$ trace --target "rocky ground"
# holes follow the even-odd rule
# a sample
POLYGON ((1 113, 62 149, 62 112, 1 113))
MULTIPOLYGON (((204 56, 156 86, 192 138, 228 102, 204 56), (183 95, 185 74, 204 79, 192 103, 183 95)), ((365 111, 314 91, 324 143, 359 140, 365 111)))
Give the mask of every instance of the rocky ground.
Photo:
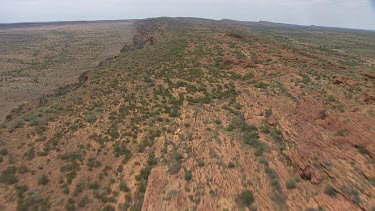
POLYGON ((0 131, 0 209, 9 210, 47 209, 60 210, 91 209, 114 210, 300 210, 374 210, 375 200, 374 141, 375 130, 374 83, 374 32, 311 27, 285 26, 277 24, 236 22, 227 20, 218 21, 180 18, 160 18, 137 21, 134 26, 138 34, 123 48, 120 54, 104 61, 87 73, 87 78, 70 87, 59 96, 46 97, 41 103, 28 103, 12 112, 0 131))

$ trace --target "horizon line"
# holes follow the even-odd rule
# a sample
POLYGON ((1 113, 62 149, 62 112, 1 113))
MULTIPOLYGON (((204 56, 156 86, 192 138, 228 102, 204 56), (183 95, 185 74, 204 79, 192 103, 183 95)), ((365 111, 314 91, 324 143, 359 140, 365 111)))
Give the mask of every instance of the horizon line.
POLYGON ((92 19, 70 20, 60 20, 38 21, 32 21, 10 22, 0 22, 0 25, 6 25, 27 24, 39 24, 60 23, 64 23, 85 22, 95 22, 116 21, 131 21, 148 19, 169 18, 184 18, 201 19, 208 20, 221 21, 225 20, 241 22, 249 22, 256 23, 265 22, 277 24, 290 25, 304 27, 320 27, 325 28, 344 29, 355 30, 366 31, 375 32, 375 29, 363 28, 353 28, 345 27, 331 26, 313 25, 315 24, 308 25, 289 23, 280 22, 276 22, 264 20, 260 20, 256 21, 252 20, 239 20, 227 18, 218 19, 210 18, 195 17, 189 16, 159 16, 157 17, 140 18, 118 19, 92 19))

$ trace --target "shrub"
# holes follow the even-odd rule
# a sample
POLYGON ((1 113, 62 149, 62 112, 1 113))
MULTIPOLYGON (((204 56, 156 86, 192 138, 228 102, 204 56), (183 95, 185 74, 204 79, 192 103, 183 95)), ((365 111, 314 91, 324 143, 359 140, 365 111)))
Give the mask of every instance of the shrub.
POLYGON ((327 115, 327 111, 323 109, 323 110, 320 111, 320 115, 321 119, 327 119, 325 118, 329 115, 327 115))
POLYGON ((244 190, 240 195, 240 199, 243 204, 247 206, 252 205, 254 201, 254 199, 253 192, 249 190, 244 190))
POLYGON ((117 127, 111 127, 108 132, 108 133, 113 139, 117 139, 120 135, 117 129, 117 127))
POLYGON ((202 160, 198 160, 197 163, 198 167, 203 167, 204 165, 204 161, 202 160))
POLYGON ((361 201, 359 194, 359 192, 351 187, 342 187, 341 190, 345 195, 349 196, 350 199, 353 204, 358 205, 361 201))
POLYGON ((49 181, 48 177, 45 175, 43 175, 39 177, 38 180, 38 184, 41 185, 47 185, 49 181))
POLYGON ((192 178, 192 171, 191 170, 189 171, 185 169, 185 172, 184 176, 186 181, 190 181, 192 178))
POLYGON ((151 172, 151 167, 149 166, 145 166, 147 167, 142 168, 140 172, 140 174, 136 175, 136 179, 137 181, 141 181, 142 179, 147 180, 151 172))
MULTIPOLYGON (((32 191, 34 192, 29 192, 26 194, 22 194, 21 197, 19 197, 18 201, 17 210, 50 210, 51 206, 51 204, 49 200, 49 198, 42 198, 40 194, 38 192, 32 191)), ((21 190, 24 191, 26 190, 21 190)))
POLYGON ((265 117, 268 118, 272 115, 272 110, 270 109, 266 109, 265 112, 265 117))
POLYGON ((324 193, 332 197, 335 197, 336 193, 336 192, 332 186, 328 185, 327 185, 325 189, 324 193))
POLYGON ((95 122, 97 118, 95 114, 87 114, 84 116, 84 120, 87 122, 91 122, 89 123, 95 122))
POLYGON ((21 186, 16 185, 15 187, 16 191, 16 194, 18 198, 22 198, 24 197, 24 193, 28 191, 29 187, 28 189, 28 186, 24 185, 19 185, 21 186))
POLYGON ((269 136, 270 135, 272 139, 276 142, 281 142, 282 140, 281 134, 282 136, 282 134, 280 130, 273 128, 271 128, 270 132, 269 136))
POLYGON ((235 164, 233 162, 229 162, 228 164, 228 168, 235 168, 235 164))
POLYGON ((89 184, 89 188, 93 190, 99 189, 99 187, 100 187, 98 182, 96 181, 94 182, 89 184))
POLYGON ((362 146, 360 146, 357 148, 359 153, 367 155, 369 155, 369 152, 366 147, 362 146))
POLYGON ((289 189, 294 189, 296 186, 296 182, 294 178, 291 178, 287 180, 286 183, 286 187, 289 189))
POLYGON ((123 171, 123 166, 121 163, 117 168, 117 172, 120 173, 123 171))
POLYGON ((76 210, 75 203, 74 199, 73 198, 69 198, 67 201, 67 204, 64 206, 65 210, 70 211, 74 211, 76 210))
POLYGON ((84 181, 82 180, 80 181, 76 184, 76 185, 75 189, 73 193, 73 196, 76 196, 83 191, 86 187, 86 185, 84 181))
POLYGON ((90 171, 92 171, 94 167, 95 168, 98 167, 102 164, 94 158, 89 158, 88 161, 87 166, 88 164, 89 170, 90 171))
POLYGON ((0 150, 0 155, 3 155, 4 156, 8 154, 8 150, 5 148, 4 148, 0 150))
POLYGON ((18 178, 15 175, 17 169, 15 168, 17 167, 12 166, 8 166, 7 169, 4 170, 0 176, 0 183, 10 184, 14 184, 18 182, 18 178))
POLYGON ((26 174, 24 173, 28 172, 28 169, 26 165, 21 165, 18 169, 18 173, 22 174, 26 174))
POLYGON ((67 194, 69 194, 70 191, 68 186, 65 184, 62 186, 62 193, 67 194))
POLYGON ((264 164, 262 165, 268 166, 268 161, 264 158, 260 158, 259 163, 264 164))
POLYGON ((112 205, 109 204, 105 205, 102 209, 102 211, 115 211, 115 209, 112 205))
POLYGON ((116 157, 118 157, 124 155, 124 165, 131 157, 131 151, 128 149, 127 148, 125 143, 123 142, 119 143, 121 142, 117 142, 113 144, 113 151, 116 157))
POLYGON ((337 132, 336 130, 335 136, 342 136, 342 137, 346 136, 347 132, 346 130, 338 130, 337 132))
POLYGON ((269 85, 263 82, 258 82, 253 85, 257 88, 265 88, 269 86, 269 85))
POLYGON ((119 187, 121 191, 126 192, 130 191, 129 190, 129 189, 126 182, 122 180, 123 181, 120 181, 119 187))
POLYGON ((88 197, 86 196, 85 196, 80 200, 79 200, 77 204, 79 208, 82 208, 86 206, 90 201, 88 197))
POLYGON ((24 153, 24 155, 25 159, 30 160, 32 160, 35 156, 35 149, 34 147, 30 147, 28 151, 24 153))
POLYGON ((22 120, 18 120, 13 126, 13 128, 22 128, 24 124, 24 121, 22 120))
POLYGON ((155 157, 154 153, 150 153, 149 156, 148 161, 147 159, 147 163, 149 166, 153 166, 157 164, 157 159, 155 157))

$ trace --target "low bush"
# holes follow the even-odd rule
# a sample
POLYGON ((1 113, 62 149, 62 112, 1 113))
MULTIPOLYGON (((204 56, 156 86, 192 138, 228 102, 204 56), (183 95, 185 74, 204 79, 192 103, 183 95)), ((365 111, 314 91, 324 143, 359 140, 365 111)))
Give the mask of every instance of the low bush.
POLYGON ((332 197, 335 197, 336 196, 336 192, 332 186, 328 185, 327 185, 325 189, 324 193, 332 197))
POLYGON ((4 148, 0 150, 0 155, 3 155, 4 156, 8 154, 8 150, 5 148, 4 148))
POLYGON ((249 206, 253 204, 255 199, 254 198, 253 192, 249 190, 244 190, 240 195, 240 199, 243 204, 247 206, 249 206))
POLYGON ((0 183, 10 184, 14 184, 18 182, 18 179, 16 175, 15 175, 17 170, 16 167, 12 166, 8 166, 7 169, 6 169, 1 173, 0 178, 0 183))
POLYGON ((367 148, 363 146, 360 146, 357 148, 359 153, 366 155, 369 155, 369 152, 367 148))
POLYGON ((84 116, 84 120, 87 122, 88 122, 92 123, 95 122, 97 118, 95 114, 87 114, 84 116))
POLYGON ((228 168, 235 168, 235 164, 233 162, 229 162, 228 164, 228 168))
POLYGON ((129 189, 126 182, 122 180, 123 181, 120 181, 119 187, 121 191, 126 192, 130 191, 129 190, 129 189))
POLYGON ((184 177, 186 181, 190 181, 192 178, 192 171, 191 170, 189 171, 185 169, 185 172, 184 177))
POLYGON ((39 177, 38 180, 38 184, 41 185, 47 185, 49 182, 49 180, 47 176, 45 175, 43 175, 39 177))
POLYGON ((296 182, 294 178, 291 178, 287 180, 286 183, 286 187, 289 189, 294 189, 296 186, 296 182))

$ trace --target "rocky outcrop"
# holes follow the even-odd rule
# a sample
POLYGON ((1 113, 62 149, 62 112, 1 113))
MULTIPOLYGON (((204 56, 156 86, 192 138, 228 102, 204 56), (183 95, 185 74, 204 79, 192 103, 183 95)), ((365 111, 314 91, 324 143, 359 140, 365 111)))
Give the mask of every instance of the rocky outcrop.
POLYGON ((374 80, 375 78, 375 73, 363 73, 363 77, 364 76, 368 79, 374 80))
POLYGON ((122 53, 127 51, 136 49, 140 49, 144 47, 144 45, 148 44, 152 45, 155 43, 155 39, 153 35, 155 31, 156 31, 158 27, 158 23, 154 21, 150 20, 142 20, 144 21, 139 21, 136 23, 136 27, 137 33, 133 38, 132 44, 126 44, 121 50, 122 53))

